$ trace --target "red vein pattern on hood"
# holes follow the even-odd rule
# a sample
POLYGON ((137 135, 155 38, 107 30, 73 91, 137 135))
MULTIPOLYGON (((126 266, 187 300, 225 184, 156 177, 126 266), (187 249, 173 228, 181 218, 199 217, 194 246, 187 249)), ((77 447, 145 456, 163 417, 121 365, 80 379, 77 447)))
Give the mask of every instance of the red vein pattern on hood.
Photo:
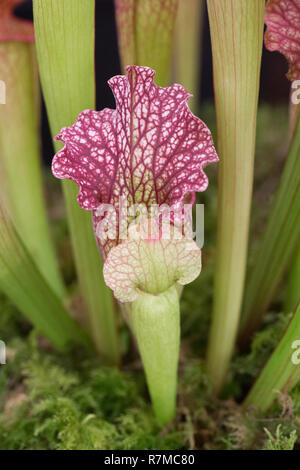
POLYGON ((201 270, 201 251, 193 240, 181 236, 181 232, 175 227, 167 223, 158 224, 154 219, 143 220, 139 225, 131 226, 129 230, 129 238, 111 249, 106 260, 103 271, 105 282, 113 291, 116 298, 121 302, 132 302, 136 300, 141 292, 157 295, 165 291, 174 284, 186 285, 197 278, 201 270))
MULTIPOLYGON (((100 219, 97 215, 97 208, 103 204, 111 204, 117 211, 119 207, 119 197, 125 197, 129 206, 143 202, 148 208, 154 204, 180 205, 186 196, 197 191, 205 191, 209 181, 202 168, 209 163, 218 161, 210 131, 202 121, 191 113, 186 103, 190 96, 182 86, 177 84, 164 88, 155 85, 153 79, 155 71, 147 67, 127 66, 127 76, 115 76, 108 82, 114 94, 116 102, 116 110, 106 109, 99 112, 90 110, 82 111, 74 125, 62 129, 56 139, 65 142, 64 148, 55 155, 52 165, 53 174, 59 178, 68 178, 76 182, 79 187, 78 202, 82 208, 93 211, 94 225, 95 229, 100 219)), ((118 243, 118 234, 115 239, 105 243, 97 238, 102 254, 106 256, 110 248, 118 243)))
POLYGON ((15 16, 13 12, 15 7, 23 1, 21 0, 0 0, 0 42, 16 41, 21 42, 34 42, 34 34, 33 23, 29 21, 20 19, 15 16))
POLYGON ((266 6, 265 15, 265 21, 267 28, 265 35, 265 44, 267 49, 271 51, 278 51, 285 55, 285 56, 289 62, 290 66, 287 76, 290 80, 300 79, 300 0, 269 0, 266 6))

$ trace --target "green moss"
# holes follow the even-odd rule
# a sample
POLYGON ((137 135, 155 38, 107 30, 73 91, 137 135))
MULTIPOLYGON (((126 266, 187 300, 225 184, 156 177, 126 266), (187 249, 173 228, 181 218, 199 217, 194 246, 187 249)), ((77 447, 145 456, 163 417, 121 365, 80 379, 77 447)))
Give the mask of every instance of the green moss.
POLYGON ((236 354, 231 364, 230 378, 226 392, 227 395, 233 395, 237 398, 242 397, 254 381, 265 364, 281 338, 287 326, 291 316, 283 313, 280 314, 271 312, 266 315, 261 329, 255 334, 250 347, 250 352, 236 354))
POLYGON ((281 425, 278 425, 277 429, 276 430, 275 436, 273 436, 269 430, 265 428, 265 431, 268 437, 268 439, 265 444, 263 448, 263 450, 293 450, 295 442, 296 442, 297 438, 296 430, 292 431, 288 436, 284 434, 281 430, 281 425))
POLYGON ((0 383, 2 415, 0 419, 0 448, 5 449, 138 449, 175 448, 182 445, 183 440, 182 433, 172 430, 162 436, 160 427, 153 417, 151 406, 144 396, 145 384, 141 373, 122 372, 116 369, 96 365, 94 359, 86 358, 76 360, 76 353, 72 356, 76 361, 72 364, 63 357, 48 351, 42 351, 32 340, 27 343, 14 344, 14 357, 4 369, 5 373, 0 383))

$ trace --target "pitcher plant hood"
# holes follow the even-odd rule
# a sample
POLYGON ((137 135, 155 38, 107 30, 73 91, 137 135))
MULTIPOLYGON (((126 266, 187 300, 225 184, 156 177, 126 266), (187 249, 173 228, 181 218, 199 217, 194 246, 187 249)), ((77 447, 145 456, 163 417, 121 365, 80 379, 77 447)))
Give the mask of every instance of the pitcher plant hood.
POLYGON ((295 80, 300 78, 300 0, 269 0, 266 6, 265 17, 265 22, 267 26, 265 37, 265 44, 267 49, 271 51, 279 51, 286 57, 289 63, 289 70, 287 76, 290 80, 295 80))
POLYGON ((208 184, 208 179, 203 169, 207 164, 218 161, 211 134, 206 125, 188 109, 187 100, 191 96, 179 83, 168 87, 159 87, 153 81, 155 71, 148 67, 127 66, 127 75, 114 77, 108 81, 116 100, 116 109, 105 109, 101 111, 86 110, 80 113, 74 125, 63 128, 55 138, 64 142, 64 147, 54 157, 52 167, 54 175, 59 178, 68 178, 76 182, 79 187, 78 202, 82 208, 93 211, 93 219, 97 240, 104 259, 111 248, 120 242, 118 230, 114 240, 104 240, 97 238, 97 226, 103 217, 98 209, 104 204, 109 204, 118 211, 120 207, 120 198, 124 198, 129 206, 143 203, 148 208, 154 204, 180 207, 188 196, 193 203, 195 199, 195 191, 204 191, 208 184))

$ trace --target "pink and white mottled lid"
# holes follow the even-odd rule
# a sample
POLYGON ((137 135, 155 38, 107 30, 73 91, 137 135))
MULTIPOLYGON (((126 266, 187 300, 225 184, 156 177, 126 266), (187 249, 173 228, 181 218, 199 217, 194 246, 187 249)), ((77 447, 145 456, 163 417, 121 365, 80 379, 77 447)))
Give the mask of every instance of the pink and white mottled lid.
MULTIPOLYGON (((76 182, 79 187, 78 201, 81 207, 88 210, 93 210, 94 226, 98 223, 97 210, 101 204, 111 204, 118 210, 120 196, 125 197, 129 205, 143 203, 148 207, 154 204, 180 205, 189 194, 193 200, 195 191, 204 191, 209 183, 203 169, 207 164, 218 161, 211 134, 206 125, 189 110, 187 101, 190 96, 182 86, 177 84, 165 88, 157 86, 153 81, 155 71, 147 67, 127 66, 127 76, 116 76, 109 80, 109 84, 114 94, 116 102, 116 109, 105 109, 99 112, 90 110, 82 111, 74 125, 62 129, 56 139, 64 141, 65 147, 54 156, 52 167, 54 175, 59 178, 68 178, 76 182)), ((117 239, 103 249, 105 256, 111 247, 118 243, 117 239)))
POLYGON ((295 80, 300 78, 300 0, 269 0, 266 6, 265 15, 265 22, 267 26, 265 34, 265 44, 267 49, 271 51, 278 51, 285 55, 290 65, 287 77, 291 80, 295 80))

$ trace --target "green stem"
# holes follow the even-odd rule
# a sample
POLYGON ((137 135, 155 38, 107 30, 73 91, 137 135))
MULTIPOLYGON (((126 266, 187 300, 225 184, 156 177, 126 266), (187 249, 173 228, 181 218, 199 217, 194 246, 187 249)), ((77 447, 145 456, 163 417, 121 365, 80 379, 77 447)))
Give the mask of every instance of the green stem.
POLYGON ((136 0, 135 21, 135 41, 137 61, 137 65, 146 65, 152 67, 156 72, 155 80, 158 85, 163 86, 169 86, 172 50, 172 42, 175 24, 178 0, 136 0))
POLYGON ((179 351, 180 339, 180 321, 179 300, 177 291, 174 285, 164 293, 156 296, 148 294, 141 294, 138 299, 132 305, 129 315, 129 319, 136 337, 143 363, 150 393, 155 413, 159 421, 163 424, 167 424, 175 415, 176 403, 177 375, 179 351))
POLYGON ((173 68, 172 79, 173 82, 182 84, 193 96, 188 103, 191 110, 196 114, 198 106, 198 96, 200 87, 200 83, 202 51, 202 36, 203 14, 205 5, 204 0, 179 0, 178 10, 177 14, 175 30, 173 58, 172 70, 173 68))
POLYGON ((39 149, 37 106, 37 94, 39 90, 35 52, 34 46, 29 44, 14 42, 0 44, 0 77, 6 84, 6 104, 0 107, 0 155, 1 177, 1 195, 18 230, 41 272, 59 297, 63 297, 65 293, 61 275, 59 271, 49 230, 43 193, 39 149))
POLYGON ((218 225, 213 313, 207 357, 207 367, 214 393, 220 392, 224 383, 229 362, 231 358, 236 338, 242 299, 246 266, 249 222, 252 191, 256 120, 261 57, 263 38, 264 0, 254 0, 250 2, 242 0, 208 0, 208 9, 212 44, 215 98, 217 118, 218 152, 220 158, 219 171, 218 225))
POLYGON ((285 311, 288 312, 292 311, 299 301, 300 299, 300 248, 298 247, 295 252, 288 278, 286 293, 285 300, 285 311))
MULTIPOLYGON (((292 262, 288 277, 285 299, 285 311, 288 312, 292 311, 297 304, 300 299, 300 244, 295 251, 292 262)), ((297 123, 300 111, 300 104, 295 104, 290 100, 289 106, 290 124, 290 135, 292 139, 297 123)))
POLYGON ((152 67, 156 72, 155 80, 158 85, 165 86, 169 84, 172 49, 172 40, 174 31, 178 0, 115 0, 120 54, 123 70, 128 65, 139 65, 152 67))
POLYGON ((45 335, 53 344, 59 350, 65 350, 73 343, 80 343, 86 346, 90 346, 89 340, 86 334, 67 313, 59 299, 50 288, 34 262, 8 217, 2 205, 0 203, 0 288, 39 331, 45 335))
POLYGON ((280 342, 267 363, 261 373, 245 400, 243 404, 244 409, 251 407, 255 407, 259 409, 263 412, 267 410, 272 404, 279 392, 286 393, 294 387, 300 380, 300 302, 280 342))
MULTIPOLYGON (((34 0, 34 11, 35 33, 41 81, 52 133, 54 137, 62 127, 72 125, 81 111, 88 108, 95 109, 94 50, 94 0, 63 0, 34 0)), ((118 363, 119 356, 116 327, 112 294, 105 284, 102 273, 102 266, 92 227, 91 214, 80 208, 76 200, 77 189, 74 183, 69 181, 63 181, 63 188, 71 234, 71 238, 79 282, 89 315, 90 327, 95 344, 99 352, 111 363, 118 363)), ((55 149, 59 150, 60 144, 55 144, 55 149)))
POLYGON ((298 121, 280 182, 263 237, 256 256, 256 262, 249 276, 249 280, 246 287, 244 309, 242 318, 240 335, 242 344, 248 342, 259 323, 266 309, 270 303, 296 249, 299 243, 300 233, 300 131, 300 118, 298 121))

